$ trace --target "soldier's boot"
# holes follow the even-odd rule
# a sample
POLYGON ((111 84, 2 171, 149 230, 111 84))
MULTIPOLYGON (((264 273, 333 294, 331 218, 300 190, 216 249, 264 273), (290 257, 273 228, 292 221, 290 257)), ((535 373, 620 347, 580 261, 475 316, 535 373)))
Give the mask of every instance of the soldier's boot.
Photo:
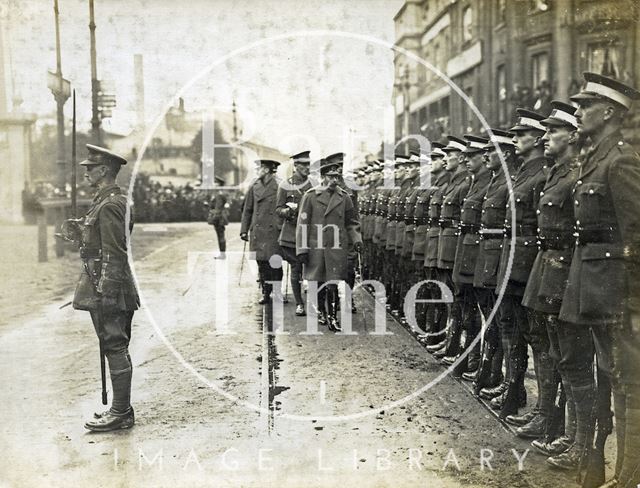
POLYGON ((526 401, 527 395, 524 386, 524 370, 514 375, 510 380, 508 389, 501 398, 501 402, 498 398, 494 398, 491 403, 492 408, 500 411, 499 418, 504 419, 509 415, 517 414, 519 408, 526 406, 526 401))
POLYGON ((327 307, 327 292, 326 288, 323 288, 318 291, 317 298, 317 316, 318 324, 323 326, 327 326, 329 322, 328 320, 327 307))
POLYGON ((338 290, 336 286, 331 286, 327 291, 328 324, 329 329, 335 332, 339 332, 342 330, 338 319, 338 309, 339 297, 338 290))
POLYGON ((219 242, 219 254, 214 258, 217 259, 226 259, 226 240, 224 239, 220 239, 219 242))
MULTIPOLYGON (((538 353, 538 366, 537 370, 538 378, 538 406, 532 412, 532 416, 526 423, 521 425, 516 431, 516 435, 525 438, 542 438, 548 433, 548 425, 554 412, 556 393, 557 395, 557 377, 555 368, 552 360, 548 353, 538 353)), ((510 417, 514 420, 513 416, 510 417)))
POLYGON ((563 382, 563 387, 566 397, 566 412, 564 430, 564 434, 554 440, 546 439, 533 441, 531 445, 537 450, 548 457, 556 456, 568 450, 573 444, 575 440, 576 426, 575 404, 573 400, 572 390, 568 381, 563 382))
MULTIPOLYGON (((640 393, 637 385, 627 385, 626 389, 625 408, 625 418, 622 426, 624 429, 623 453, 618 480, 618 486, 625 487, 635 487, 640 484, 640 393)), ((616 419, 616 429, 620 428, 616 419)), ((617 455, 620 456, 620 450, 617 455)))
POLYGON ((577 387, 572 386, 572 394, 575 402, 576 410, 576 431, 574 444, 566 451, 559 455, 548 458, 547 463, 558 469, 576 471, 580 464, 580 459, 586 452, 587 446, 591 445, 594 429, 593 407, 595 400, 595 393, 593 385, 585 385, 577 387))
POLYGON ((111 408, 98 417, 94 416, 95 417, 85 423, 85 428, 92 431, 99 432, 105 432, 131 428, 135 422, 134 411, 130 404, 132 369, 132 365, 130 357, 126 349, 118 351, 110 352, 107 356, 112 387, 113 397, 111 408))
MULTIPOLYGON (((304 300, 302 296, 302 264, 295 264, 291 266, 291 275, 290 282, 295 302, 297 307, 300 306, 302 307, 302 315, 304 315, 304 300)), ((296 315, 298 315, 298 308, 296 308, 296 315)))

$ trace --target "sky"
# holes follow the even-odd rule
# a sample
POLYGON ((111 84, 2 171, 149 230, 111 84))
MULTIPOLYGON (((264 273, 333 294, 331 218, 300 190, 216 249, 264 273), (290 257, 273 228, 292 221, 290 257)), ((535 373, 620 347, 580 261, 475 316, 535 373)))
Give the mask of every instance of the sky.
MULTIPOLYGON (((162 0, 95 0, 98 78, 110 80, 115 84, 117 106, 108 127, 124 133, 135 123, 133 54, 143 54, 145 82, 145 110, 147 126, 151 128, 181 89, 187 110, 208 113, 219 109, 228 110, 232 100, 236 100, 245 137, 290 152, 310 148, 324 154, 343 150, 346 138, 375 152, 392 124, 393 51, 386 45, 394 42, 394 17, 404 0, 349 0, 337 1, 277 0, 192 0, 185 2, 162 0)), ((0 11, 6 52, 10 52, 12 88, 23 100, 21 110, 44 116, 54 114, 54 98, 46 87, 46 72, 55 68, 55 29, 52 0, 5 0, 0 11)), ((91 115, 88 0, 59 0, 63 74, 76 90, 79 126, 87 129, 91 115)), ((66 115, 71 113, 70 103, 66 103, 66 115)))

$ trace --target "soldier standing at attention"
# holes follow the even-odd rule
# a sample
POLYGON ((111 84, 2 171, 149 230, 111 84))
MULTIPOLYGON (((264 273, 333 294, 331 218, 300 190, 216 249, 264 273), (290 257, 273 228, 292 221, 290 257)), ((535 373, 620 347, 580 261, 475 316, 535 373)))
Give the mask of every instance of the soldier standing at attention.
MULTIPOLYGON (((424 266, 426 270, 426 279, 434 281, 441 281, 437 266, 440 227, 439 222, 444 192, 451 178, 451 172, 446 170, 446 154, 444 150, 444 144, 433 142, 431 156, 433 167, 433 173, 435 177, 435 189, 430 195, 428 203, 427 220, 428 224, 424 254, 424 266)), ((440 349, 446 325, 447 315, 445 303, 432 303, 427 306, 425 324, 426 334, 423 341, 427 346, 427 350, 431 352, 440 349)), ((432 300, 441 297, 441 290, 434 284, 430 289, 432 300)))
MULTIPOLYGON (((229 224, 228 215, 228 203, 227 205, 228 196, 220 189, 215 189, 214 194, 209 205, 209 215, 208 220, 210 224, 214 226, 218 242, 220 254, 215 259, 226 259, 226 248, 225 227, 229 224)), ((225 184, 225 180, 215 175, 215 180, 218 187, 223 187, 225 184)))
MULTIPOLYGON (((467 350, 480 332, 482 320, 480 316, 479 305, 482 300, 482 291, 473 287, 475 268, 480 242, 479 234, 482 204, 491 177, 491 173, 484 163, 484 155, 487 139, 471 135, 464 135, 468 145, 464 151, 467 169, 471 176, 471 183, 468 191, 463 199, 460 214, 460 228, 452 277, 454 282, 459 289, 462 300, 462 309, 461 313, 462 327, 466 332, 464 345, 460 346, 461 337, 457 338, 458 353, 467 350)), ((479 365, 480 349, 479 341, 455 370, 456 376, 466 373, 475 373, 479 365)), ((452 364, 459 358, 456 356, 449 359, 443 358, 444 364, 452 364)))
POLYGON ((284 259, 288 262, 291 268, 291 284, 296 306, 295 315, 304 316, 306 312, 301 288, 302 276, 302 266, 296 256, 296 229, 299 205, 303 195, 312 186, 309 180, 310 164, 310 151, 305 151, 292 156, 294 167, 294 174, 279 186, 276 201, 276 213, 282 220, 282 227, 278 241, 282 251, 284 259))
POLYGON ((113 396, 111 408, 101 414, 95 414, 93 419, 86 422, 85 426, 88 430, 102 432, 131 428, 134 424, 134 410, 130 403, 132 371, 132 363, 128 350, 131 334, 131 325, 134 312, 139 306, 139 299, 128 262, 127 249, 128 231, 132 231, 133 221, 129 220, 129 229, 126 228, 127 212, 127 198, 115 181, 121 166, 127 163, 124 158, 104 148, 88 144, 89 158, 79 164, 85 166, 85 178, 97 191, 90 207, 81 224, 80 253, 83 264, 83 270, 76 288, 73 303, 75 309, 89 311, 101 346, 101 352, 107 359, 112 386, 113 396))
MULTIPOLYGON (((579 134, 592 144, 580 168, 573 195, 573 205, 577 238, 559 319, 592 330, 600 378, 612 381, 614 412, 616 421, 617 455, 614 478, 606 485, 624 488, 635 487, 640 481, 640 220, 640 157, 621 136, 621 126, 634 100, 640 99, 640 92, 618 81, 593 73, 584 73, 586 84, 582 91, 570 99, 579 105, 575 113, 579 134)), ((595 403, 593 383, 572 386, 579 431, 581 419, 588 419, 595 403)), ((575 458, 579 451, 575 449, 564 454, 575 458)))
POLYGON ((555 456, 569 449, 574 442, 576 429, 575 404, 573 400, 571 377, 575 375, 588 375, 576 383, 590 382, 593 375, 593 345, 590 333, 582 328, 558 321, 558 315, 567 281, 575 239, 573 235, 573 209, 570 203, 573 187, 577 178, 577 158, 579 151, 576 120, 574 116, 575 107, 559 101, 552 101, 552 114, 540 123, 547 129, 543 139, 545 155, 553 161, 546 182, 541 192, 538 210, 538 230, 539 250, 524 293, 523 304, 541 317, 539 321, 545 324, 549 341, 549 355, 552 361, 550 365, 543 361, 541 367, 552 367, 551 371, 539 371, 540 393, 540 411, 527 423, 519 427, 516 432, 520 437, 546 438, 534 441, 532 445, 546 456, 555 456), (567 414, 565 424, 564 435, 556 439, 551 438, 551 421, 557 389, 556 374, 560 375, 566 398, 567 414))
POLYGON ((361 252, 362 244, 356 212, 351 198, 340 186, 343 153, 339 153, 324 160, 320 169, 322 184, 307 191, 301 201, 296 232, 296 250, 298 258, 304 265, 304 279, 317 282, 318 292, 318 306, 321 316, 328 324, 329 329, 333 331, 342 331, 337 316, 339 295, 337 283, 325 283, 329 281, 346 281, 348 272, 348 256, 350 244, 356 252, 361 252))
POLYGON ((278 182, 275 174, 280 163, 272 160, 262 159, 260 163, 259 176, 249 189, 246 196, 242 216, 240 235, 241 240, 250 241, 250 250, 254 252, 258 267, 262 296, 258 303, 265 304, 270 300, 273 289, 273 283, 281 281, 283 273, 280 263, 270 261, 274 255, 280 257, 282 252, 278 243, 281 225, 280 219, 275 213, 278 182))
MULTIPOLYGON (((509 386, 505 395, 492 399, 491 406, 499 411, 502 418, 517 414, 518 408, 526 406, 526 391, 524 387, 524 377, 528 361, 527 344, 531 345, 536 373, 541 359, 551 361, 542 353, 548 353, 548 343, 545 326, 527 315, 527 309, 522 304, 522 299, 532 266, 537 254, 537 211, 540 194, 546 178, 545 171, 550 162, 544 155, 541 139, 546 129, 539 123, 545 116, 523 109, 517 109, 518 123, 509 130, 514 134, 515 150, 519 166, 512 179, 513 196, 506 201, 505 234, 497 280, 496 291, 500 290, 505 282, 503 299, 500 305, 499 321, 504 352, 509 373, 509 386), (513 247, 513 264, 509 270, 508 262, 513 247)), ((511 417, 509 421, 520 421, 511 417)))
POLYGON ((447 306, 447 317, 444 322, 449 324, 445 338, 436 346, 428 350, 438 358, 455 355, 457 352, 454 338, 458 336, 461 325, 461 302, 452 279, 452 274, 458 238, 461 205, 463 196, 468 192, 470 178, 465 165, 461 164, 463 159, 462 151, 466 148, 466 142, 462 139, 452 136, 448 136, 448 145, 442 150, 447 154, 445 170, 451 174, 451 178, 442 195, 442 204, 439 221, 439 233, 437 263, 439 281, 447 286, 453 295, 453 302, 447 306))
POLYGON ((475 393, 485 399, 490 400, 503 394, 507 389, 509 375, 503 378, 502 365, 505 354, 502 346, 499 321, 500 307, 489 322, 491 311, 495 308, 497 275, 503 246, 504 224, 506 213, 506 204, 509 197, 507 178, 513 176, 515 171, 515 150, 512 133, 496 129, 491 129, 491 136, 487 148, 486 166, 493 173, 482 206, 480 231, 480 242, 474 274, 474 288, 478 290, 480 306, 487 325, 483 337, 483 349, 479 370, 473 381, 475 393), (506 166, 506 171, 502 164, 502 158, 506 166))

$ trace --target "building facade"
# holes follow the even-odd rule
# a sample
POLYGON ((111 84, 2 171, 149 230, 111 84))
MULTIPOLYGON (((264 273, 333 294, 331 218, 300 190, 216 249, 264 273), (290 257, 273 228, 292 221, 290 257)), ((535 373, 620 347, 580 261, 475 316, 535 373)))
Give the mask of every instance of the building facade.
MULTIPOLYGON (((508 127, 512 123, 515 107, 526 107, 543 112, 548 111, 551 99, 568 100, 568 96, 580 89, 583 71, 592 71, 615 77, 636 87, 640 81, 640 5, 632 0, 407 0, 394 18, 396 28, 395 83, 393 98, 396 114, 396 142, 408 134, 421 134, 434 141, 448 133, 457 134, 485 131, 480 118, 470 107, 468 101, 474 105, 491 127, 508 127)), ((639 119, 637 110, 629 120, 629 136, 636 139, 639 119)))

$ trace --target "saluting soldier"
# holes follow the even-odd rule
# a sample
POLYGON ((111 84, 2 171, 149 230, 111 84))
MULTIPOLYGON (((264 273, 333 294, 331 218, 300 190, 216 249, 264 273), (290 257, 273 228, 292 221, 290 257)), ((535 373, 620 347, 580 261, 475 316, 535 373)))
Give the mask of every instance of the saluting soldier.
MULTIPOLYGON (((435 179, 436 188, 431 195, 428 204, 428 225, 424 255, 425 255, 424 265, 426 269, 426 278, 433 281, 441 281, 441 277, 437 267, 439 249, 439 242, 440 226, 439 221, 444 193, 450 181, 452 172, 446 170, 446 158, 448 154, 444 152, 445 144, 433 142, 431 156, 435 168, 442 167, 435 179)), ((447 317, 446 304, 437 302, 431 304, 427 307, 425 327, 426 335, 423 342, 427 344, 427 350, 431 352, 439 349, 445 330, 447 317)), ((440 289, 435 285, 430 287, 433 300, 441 297, 440 289)))
POLYGON ((499 321, 500 308, 496 309, 491 321, 491 314, 495 306, 495 293, 499 263, 502 252, 504 231, 503 227, 506 215, 506 206, 509 195, 507 178, 515 175, 515 149, 512 133, 496 129, 491 129, 490 140, 486 147, 487 151, 485 161, 486 166, 493 174, 482 204, 480 234, 480 242, 474 275, 474 287, 478 292, 481 310, 487 323, 483 338, 483 349, 479 370, 474 379, 474 392, 485 399, 490 400, 503 394, 507 390, 509 370, 504 378, 502 368, 504 353, 501 340, 499 321), (506 171, 502 164, 502 158, 506 166, 506 171))
POLYGON ((115 181, 121 166, 127 164, 126 159, 104 148, 88 144, 89 157, 79 164, 85 167, 85 178, 93 189, 97 190, 90 207, 80 226, 80 254, 83 264, 83 269, 75 291, 73 305, 75 309, 89 311, 100 345, 100 353, 107 357, 113 395, 111 407, 101 414, 97 414, 84 425, 88 430, 102 432, 132 428, 135 420, 133 408, 130 403, 131 392, 132 364, 128 349, 131 336, 131 326, 134 312, 139 306, 139 299, 128 262, 127 249, 128 233, 132 230, 133 220, 128 212, 127 198, 115 181), (129 228, 127 228, 127 215, 129 215, 129 228))
MULTIPOLYGON (((580 150, 575 113, 576 107, 559 101, 551 101, 552 113, 540 123, 547 129, 543 139, 544 153, 553 162, 541 193, 537 213, 539 250, 531 272, 523 298, 523 304, 543 317, 539 320, 546 325, 553 371, 537 371, 541 399, 539 413, 515 432, 521 437, 542 438, 531 443, 535 448, 549 457, 556 456, 568 450, 575 441, 576 419, 571 383, 571 375, 588 375, 587 383, 592 381, 593 345, 590 332, 572 324, 559 322, 558 315, 567 283, 574 243, 573 226, 572 189, 577 178, 577 158, 580 150), (564 435, 554 439, 551 425, 557 389, 555 374, 560 375, 566 398, 567 415, 565 422, 564 435)), ((539 366, 546 367, 548 363, 544 362, 539 366)), ((552 464, 558 461, 553 459, 552 464)))
POLYGON ((265 304, 272 298, 273 284, 281 281, 283 273, 281 262, 282 251, 278 243, 281 227, 281 220, 276 214, 276 201, 278 186, 278 181, 275 175, 280 162, 273 160, 264 159, 259 160, 260 168, 258 177, 248 190, 245 200, 242 216, 240 235, 241 239, 250 243, 250 251, 254 252, 258 266, 260 285, 263 292, 258 304, 265 304))
MULTIPOLYGON (((209 203, 209 211, 208 222, 214 227, 216 234, 220 253, 215 259, 226 259, 226 244, 225 229, 229 222, 228 217, 229 213, 228 208, 228 195, 219 188, 214 190, 214 194, 209 203)), ((215 176, 215 180, 217 187, 223 187, 225 184, 225 180, 219 176, 215 176)))
POLYGON ((443 150, 447 154, 445 170, 451 173, 451 178, 443 193, 442 207, 439 220, 440 229, 439 233, 437 266, 440 282, 445 284, 451 291, 453 295, 453 302, 447 307, 447 316, 446 323, 450 321, 445 338, 438 345, 428 349, 435 357, 440 358, 448 357, 450 359, 457 354, 459 346, 459 335, 461 331, 461 303, 459 292, 452 279, 452 274, 459 232, 460 212, 463 198, 468 190, 470 181, 469 175, 465 166, 462 162, 464 158, 462 151, 467 147, 464 140, 454 136, 448 136, 448 144, 443 150))
POLYGON ((318 286, 318 303, 321 316, 332 331, 340 331, 341 327, 337 315, 339 297, 337 283, 326 283, 327 281, 347 281, 348 269, 348 256, 350 244, 356 252, 362 251, 362 243, 356 211, 351 198, 339 185, 343 154, 339 153, 326 158, 320 168, 322 184, 307 191, 301 202, 296 232, 296 250, 298 257, 304 264, 304 276, 307 280, 316 282, 318 286))
MULTIPOLYGON (((464 345, 460 345, 461 337, 451 339, 458 342, 452 350, 457 355, 449 359, 443 357, 443 363, 452 364, 457 360, 461 350, 466 352, 480 332, 482 320, 480 316, 479 305, 482 299, 481 294, 473 286, 475 269, 480 240, 479 235, 482 203, 492 174, 485 165, 483 156, 488 139, 472 135, 464 135, 467 145, 464 151, 466 168, 471 176, 470 187, 463 199, 460 215, 459 233, 452 278, 459 290, 462 304, 461 317, 462 328, 465 332, 465 338, 464 345)), ((455 370, 456 375, 475 372, 479 366, 480 348, 480 342, 478 342, 455 370)))
MULTIPOLYGON (((612 381, 614 412, 616 420, 617 456, 614 478, 607 486, 634 487, 640 482, 640 353, 640 198, 640 157, 622 137, 621 126, 634 100, 640 99, 640 93, 633 88, 613 79, 592 73, 584 73, 586 84, 582 91, 570 99, 579 105, 575 113, 579 133, 592 143, 580 168, 573 195, 573 206, 577 239, 559 317, 564 321, 592 329, 600 378, 608 375, 612 381)), ((593 384, 572 385, 578 423, 592 411, 594 400, 593 384)))
POLYGON ((282 226, 278 240, 284 259, 289 263, 291 270, 291 286, 296 304, 295 315, 304 316, 306 312, 301 288, 302 276, 302 266, 296 255, 296 227, 300 201, 305 192, 310 189, 312 185, 309 179, 310 165, 310 151, 304 151, 292 156, 294 171, 293 175, 279 186, 276 199, 276 213, 282 220, 282 226))
MULTIPOLYGON (((499 321, 509 376, 509 386, 504 395, 493 399, 491 403, 492 407, 499 410, 502 418, 509 416, 508 422, 522 423, 522 418, 514 418, 520 408, 526 406, 526 391, 524 387, 524 377, 528 362, 527 344, 531 345, 536 372, 543 353, 548 353, 548 342, 544 325, 535 320, 536 316, 528 316, 528 310, 522 304, 522 298, 537 251, 537 213, 539 195, 546 179, 546 169, 549 165, 549 161, 544 155, 541 139, 545 131, 540 122, 545 116, 525 109, 517 109, 518 121, 510 130, 514 135, 515 150, 519 165, 512 181, 513 198, 507 200, 504 244, 498 271, 497 292, 505 282, 499 321), (514 251, 512 264, 509 268, 509 258, 512 247, 514 251), (515 213, 515 222, 513 218, 512 206, 515 213)), ((549 361, 548 356, 544 356, 544 360, 549 361)), ((537 403, 535 411, 540 407, 537 403)))

